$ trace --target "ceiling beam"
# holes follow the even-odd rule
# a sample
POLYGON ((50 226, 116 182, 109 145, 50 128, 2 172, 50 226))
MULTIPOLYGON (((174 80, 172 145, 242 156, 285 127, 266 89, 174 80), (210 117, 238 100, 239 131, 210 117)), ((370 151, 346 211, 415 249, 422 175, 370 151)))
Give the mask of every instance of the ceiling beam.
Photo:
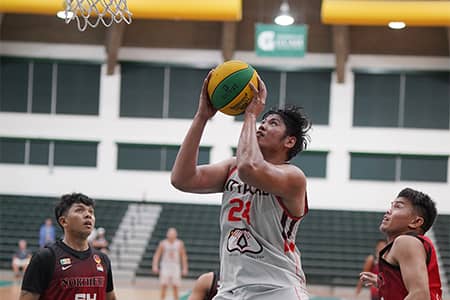
POLYGON ((450 26, 450 1, 430 0, 404 0, 400 1, 386 0, 323 0, 321 8, 321 19, 323 24, 346 25, 380 25, 385 26, 391 21, 401 21, 405 22, 407 26, 450 26))
POLYGON ((0 13, 0 40, 1 38, 2 25, 3 17, 4 19, 4 14, 2 13, 0 13))
POLYGON ((448 53, 450 57, 450 27, 447 27, 447 36, 448 46, 448 50, 449 52, 448 53))
POLYGON ((335 54, 336 60, 336 65, 337 83, 344 83, 345 77, 346 64, 348 57, 350 49, 349 30, 348 26, 342 25, 335 25, 332 27, 333 49, 335 54))
POLYGON ((237 22, 223 22, 222 29, 222 55, 224 62, 233 58, 236 47, 237 22))
POLYGON ((115 67, 117 63, 119 49, 122 44, 123 39, 126 25, 123 21, 119 23, 114 23, 111 27, 107 28, 107 31, 105 44, 105 48, 107 55, 107 75, 113 75, 114 73, 115 67))
MULTIPOLYGON (((127 1, 120 1, 120 5, 118 5, 119 1, 79 1, 87 5, 81 5, 81 9, 80 13, 94 15, 105 10, 105 3, 111 3, 118 4, 111 7, 114 12, 118 6, 125 16, 129 13, 127 9, 131 12, 134 19, 154 19, 177 20, 216 21, 234 21, 242 19, 242 0, 163 0, 129 0, 127 6, 127 1)), ((0 12, 6 13, 27 14, 37 14, 54 15, 59 11, 64 9, 63 1, 59 0, 0 0, 0 12)), ((80 7, 73 2, 72 7, 80 7)))

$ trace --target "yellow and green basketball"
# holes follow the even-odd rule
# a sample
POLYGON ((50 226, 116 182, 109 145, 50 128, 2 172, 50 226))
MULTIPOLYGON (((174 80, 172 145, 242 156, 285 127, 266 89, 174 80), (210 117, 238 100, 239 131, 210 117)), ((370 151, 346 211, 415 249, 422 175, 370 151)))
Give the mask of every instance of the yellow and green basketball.
POLYGON ((242 61, 236 60, 230 60, 219 65, 214 69, 211 75, 208 86, 208 92, 212 105, 221 112, 228 115, 238 115, 243 113, 253 97, 253 92, 249 84, 251 82, 257 89, 258 87, 257 73, 252 66, 242 61))

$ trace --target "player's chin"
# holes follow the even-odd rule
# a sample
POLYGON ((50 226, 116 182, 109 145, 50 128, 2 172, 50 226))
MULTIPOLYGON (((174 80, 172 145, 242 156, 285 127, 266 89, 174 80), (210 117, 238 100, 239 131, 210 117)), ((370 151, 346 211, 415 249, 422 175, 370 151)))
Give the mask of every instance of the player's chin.
POLYGON ((382 223, 381 223, 379 227, 380 232, 385 233, 388 231, 388 226, 386 224, 382 223))
POLYGON ((81 234, 87 238, 92 232, 93 231, 93 227, 89 227, 87 226, 81 230, 81 234))

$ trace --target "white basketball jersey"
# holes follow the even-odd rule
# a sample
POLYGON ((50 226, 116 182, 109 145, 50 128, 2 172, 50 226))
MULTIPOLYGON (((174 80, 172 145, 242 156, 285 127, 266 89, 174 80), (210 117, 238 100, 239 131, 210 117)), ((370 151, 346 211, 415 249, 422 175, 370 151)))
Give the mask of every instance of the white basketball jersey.
MULTIPOLYGON (((283 204, 280 198, 276 196, 250 186, 242 182, 238 176, 236 167, 230 173, 224 187, 220 220, 221 229, 220 254, 221 258, 220 285, 218 295, 215 299, 308 299, 305 286, 305 276, 301 266, 300 253, 295 244, 295 240, 300 218, 291 216, 283 204)), ((308 209, 307 203, 305 203, 305 215, 308 209)))
POLYGON ((181 244, 179 240, 178 239, 171 243, 166 239, 161 242, 162 243, 163 251, 161 259, 161 267, 171 267, 180 266, 180 250, 181 244))

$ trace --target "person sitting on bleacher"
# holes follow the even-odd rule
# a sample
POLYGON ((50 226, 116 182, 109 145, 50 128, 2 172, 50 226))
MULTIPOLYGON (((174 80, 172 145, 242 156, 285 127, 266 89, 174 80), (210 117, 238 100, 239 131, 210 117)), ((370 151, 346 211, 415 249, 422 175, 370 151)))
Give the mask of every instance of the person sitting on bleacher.
POLYGON ((12 267, 14 274, 16 278, 20 277, 22 272, 24 273, 30 261, 31 257, 31 253, 27 248, 27 242, 23 239, 18 242, 18 249, 14 254, 12 258, 12 267))

